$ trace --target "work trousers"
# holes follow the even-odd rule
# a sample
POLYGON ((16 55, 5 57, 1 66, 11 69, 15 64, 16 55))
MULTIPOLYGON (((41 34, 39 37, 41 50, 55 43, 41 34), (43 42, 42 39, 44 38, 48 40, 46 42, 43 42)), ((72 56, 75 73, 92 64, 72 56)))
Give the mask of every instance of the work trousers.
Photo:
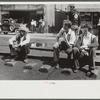
POLYGON ((30 43, 29 43, 25 45, 17 48, 13 48, 12 45, 9 45, 10 51, 11 56, 16 57, 17 57, 22 60, 23 60, 27 58, 27 54, 31 53, 30 52, 30 43))
POLYGON ((78 66, 79 63, 81 67, 88 64, 89 66, 89 70, 94 70, 95 68, 95 61, 94 60, 96 56, 96 52, 95 51, 96 49, 95 48, 91 48, 88 50, 86 50, 86 52, 83 52, 76 47, 74 47, 74 53, 76 53, 76 57, 75 55, 74 59, 78 66), (88 55, 86 54, 87 51, 88 55))
POLYGON ((76 57, 78 57, 76 55, 78 54, 76 49, 71 48, 73 47, 68 47, 64 41, 63 40, 60 44, 56 43, 53 48, 54 52, 53 57, 54 55, 54 62, 58 63, 59 59, 59 55, 60 51, 64 51, 68 56, 68 60, 70 63, 72 58, 73 59, 74 69, 78 69, 79 67, 78 63, 76 62, 78 62, 76 57))

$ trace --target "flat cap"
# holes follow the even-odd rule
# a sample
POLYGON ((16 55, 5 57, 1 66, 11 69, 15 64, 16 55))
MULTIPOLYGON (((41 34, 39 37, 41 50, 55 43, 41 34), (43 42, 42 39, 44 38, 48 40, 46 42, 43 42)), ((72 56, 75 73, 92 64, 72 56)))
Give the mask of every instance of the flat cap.
POLYGON ((77 30, 79 27, 76 25, 72 25, 72 27, 70 27, 74 30, 77 30))

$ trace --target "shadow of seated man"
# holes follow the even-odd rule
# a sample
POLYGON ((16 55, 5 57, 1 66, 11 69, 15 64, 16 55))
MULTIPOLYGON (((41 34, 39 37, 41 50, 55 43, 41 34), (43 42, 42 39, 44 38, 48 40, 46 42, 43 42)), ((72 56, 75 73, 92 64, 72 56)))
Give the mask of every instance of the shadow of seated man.
POLYGON ((30 37, 28 33, 28 28, 26 27, 20 27, 18 30, 18 31, 15 36, 14 36, 10 39, 9 40, 9 45, 11 57, 13 58, 12 61, 17 60, 19 59, 25 61, 23 62, 27 62, 27 55, 30 51, 30 37))

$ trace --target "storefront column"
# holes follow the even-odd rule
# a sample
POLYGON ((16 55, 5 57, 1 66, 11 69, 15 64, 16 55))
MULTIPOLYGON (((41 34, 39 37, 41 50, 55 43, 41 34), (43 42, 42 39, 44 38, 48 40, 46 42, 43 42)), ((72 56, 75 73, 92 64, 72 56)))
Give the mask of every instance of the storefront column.
POLYGON ((45 26, 44 31, 45 33, 49 33, 49 27, 55 26, 55 8, 54 4, 48 4, 50 5, 46 4, 44 7, 44 16, 45 26))
POLYGON ((44 33, 48 33, 48 5, 44 5, 44 20, 45 22, 44 33))
POLYGON ((1 5, 0 7, 0 23, 2 19, 1 10, 1 5))
POLYGON ((99 16, 99 21, 97 25, 98 29, 98 41, 99 47, 98 48, 100 51, 100 18, 99 16))

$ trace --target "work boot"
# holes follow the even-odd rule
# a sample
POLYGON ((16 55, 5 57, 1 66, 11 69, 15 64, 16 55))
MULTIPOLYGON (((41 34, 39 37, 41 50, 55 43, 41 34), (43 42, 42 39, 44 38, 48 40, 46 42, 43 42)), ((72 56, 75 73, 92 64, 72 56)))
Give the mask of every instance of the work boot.
POLYGON ((60 68, 58 63, 57 65, 56 63, 55 69, 59 69, 60 68))
POLYGON ((11 62, 18 60, 19 58, 20 57, 16 56, 12 59, 11 58, 11 62))
POLYGON ((73 72, 76 73, 78 72, 78 69, 74 69, 73 72))
POLYGON ((28 59, 24 59, 23 62, 26 63, 28 62, 28 59))

